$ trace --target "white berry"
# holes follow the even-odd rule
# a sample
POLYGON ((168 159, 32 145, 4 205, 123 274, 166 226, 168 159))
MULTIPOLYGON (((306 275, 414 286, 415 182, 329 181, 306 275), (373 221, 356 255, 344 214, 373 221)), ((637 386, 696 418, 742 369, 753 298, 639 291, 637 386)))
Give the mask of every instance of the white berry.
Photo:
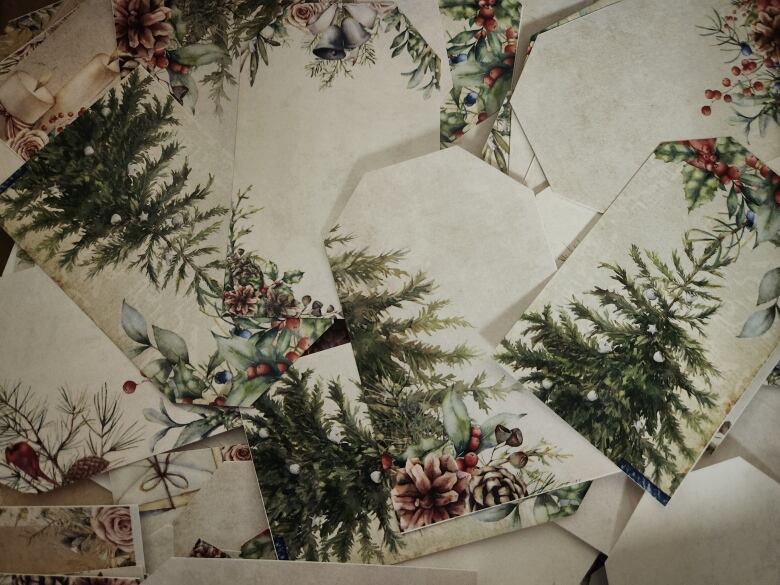
POLYGON ((382 479, 382 474, 380 471, 376 470, 372 472, 371 471, 370 477, 373 482, 378 484, 381 483, 382 479))
POLYGON ((264 439, 269 437, 270 435, 269 431, 265 428, 261 428, 260 430, 259 428, 258 435, 259 437, 264 439))
POLYGON ((553 381, 548 378, 544 378, 541 383, 542 387, 546 390, 547 390, 551 389, 554 385, 553 381))
POLYGON ((89 146, 86 146, 83 151, 84 155, 89 156, 90 156, 94 155, 95 151, 93 147, 89 146))
POLYGON ((652 289, 649 289, 645 291, 644 295, 647 300, 652 301, 657 299, 658 297, 657 293, 652 289))
POLYGON ((661 363, 665 361, 665 359, 663 355, 660 351, 656 351, 653 355, 653 360, 658 363, 661 363))
POLYGON ((288 469, 290 473, 294 475, 298 475, 300 472, 300 465, 296 463, 295 463, 288 465, 288 469))
POLYGON ((598 395, 595 390, 592 390, 587 393, 586 398, 588 401, 593 402, 597 400, 598 399, 598 395))
POLYGON ((101 115, 105 117, 108 117, 111 113, 111 112, 110 108, 106 107, 104 107, 101 111, 101 115))
POLYGON ((121 216, 118 214, 113 214, 110 219, 111 225, 115 225, 119 224, 122 220, 121 216))
POLYGON ((657 326, 654 324, 652 324, 647 327, 647 329, 648 333, 652 334, 656 334, 657 332, 657 326))

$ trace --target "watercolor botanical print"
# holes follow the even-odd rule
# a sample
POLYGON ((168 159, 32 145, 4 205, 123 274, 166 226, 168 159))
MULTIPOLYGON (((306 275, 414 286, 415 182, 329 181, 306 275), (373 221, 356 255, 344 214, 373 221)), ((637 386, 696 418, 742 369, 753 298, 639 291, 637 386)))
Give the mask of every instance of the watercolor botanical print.
POLYGON ((453 77, 453 87, 441 110, 441 143, 447 145, 490 116, 498 112, 511 88, 515 59, 517 33, 520 19, 521 3, 516 0, 439 0, 439 6, 448 35, 447 52, 453 77))
POLYGON ((26 52, 30 43, 36 41, 53 23, 54 19, 64 2, 55 2, 36 10, 8 21, 0 33, 0 76, 7 65, 7 61, 12 59, 16 62, 20 53, 26 52))
POLYGON ((194 122, 182 119, 172 97, 160 91, 152 77, 135 72, 83 114, 25 166, 25 171, 0 198, 9 231, 57 281, 70 280, 64 288, 141 369, 144 379, 154 383, 171 401, 219 406, 250 405, 331 325, 333 309, 307 296, 297 299, 289 288, 304 276, 299 270, 279 271, 275 264, 241 248, 237 243, 248 231, 246 220, 252 212, 244 210, 245 193, 240 193, 232 206, 224 189, 231 179, 210 173, 197 184, 191 177, 194 168, 185 153, 194 149, 202 155, 194 122), (207 330, 214 348, 206 352, 199 334, 190 343, 157 319, 149 325, 141 310, 160 311, 155 299, 165 299, 172 311, 165 314, 167 320, 186 324, 190 332, 207 330), (83 153, 74 160, 69 153, 83 153))
POLYGON ((509 173, 510 144, 512 120, 514 116, 510 100, 511 96, 511 92, 509 92, 504 102, 492 127, 482 151, 482 159, 492 166, 507 174, 509 173))
POLYGON ((198 539, 189 556, 195 558, 226 558, 247 559, 288 560, 284 558, 277 558, 274 542, 269 529, 263 531, 242 545, 239 551, 224 551, 202 539, 198 539))
MULTIPOLYGON (((569 454, 543 440, 528 441, 523 434, 525 412, 494 412, 489 405, 492 398, 513 391, 479 369, 477 354, 466 342, 449 347, 426 340, 427 333, 469 327, 463 318, 446 313, 447 301, 435 296, 436 284, 422 272, 408 272, 402 265, 405 255, 402 251, 375 252, 351 246, 352 236, 333 230, 326 245, 350 334, 360 378, 356 392, 343 379, 317 380, 312 370, 289 370, 281 384, 255 404, 257 412, 243 415, 272 532, 283 541, 286 553, 292 559, 395 562, 436 548, 419 529, 475 513, 472 521, 479 523, 479 512, 485 510, 484 522, 507 520, 500 530, 521 525, 518 500, 550 492, 548 517, 539 501, 538 519, 566 515, 569 501, 556 490, 565 486, 555 475, 554 463, 569 458, 569 454), (455 372, 473 362, 477 367, 465 378, 455 372), (334 495, 347 492, 353 496, 347 501, 334 495), (464 399, 479 406, 470 411, 464 399)), ((580 501, 572 495, 573 510, 580 501)))
POLYGON ((140 585, 141 579, 124 578, 120 577, 86 576, 68 576, 36 575, 0 575, 0 585, 140 585))
POLYGON ((743 126, 746 138, 750 137, 751 131, 757 126, 760 135, 764 136, 770 123, 780 126, 780 3, 776 0, 731 0, 731 10, 720 12, 714 8, 709 24, 700 27, 702 36, 709 38, 725 53, 727 72, 716 88, 706 88, 703 95, 709 102, 701 107, 701 115, 710 116, 714 107, 722 107, 719 102, 729 104, 734 110, 734 123, 743 126))
POLYGON ((728 137, 661 144, 615 205, 590 237, 578 249, 505 340, 498 356, 546 403, 660 501, 665 504, 737 400, 777 343, 778 330, 773 328, 778 293, 775 244, 780 228, 774 174, 746 149, 728 137), (637 244, 625 212, 641 214, 639 198, 650 188, 657 194, 656 201, 670 207, 654 221, 653 231, 659 234, 652 247, 637 244), (615 246, 615 237, 627 247, 620 260, 603 259, 605 237, 615 246), (758 284, 758 311, 750 311, 746 297, 754 295, 753 283, 758 284), (658 164, 675 166, 682 176, 668 175, 658 164), (571 286, 581 287, 590 279, 593 285, 572 296, 571 286))
POLYGON ((330 87, 338 78, 350 78, 356 68, 375 65, 377 56, 373 41, 377 35, 395 34, 391 47, 392 58, 406 52, 414 63, 414 68, 407 73, 409 88, 419 88, 428 96, 439 87, 440 60, 393 2, 352 3, 348 2, 303 2, 292 0, 215 2, 211 0, 189 0, 185 2, 114 0, 115 20, 119 49, 126 57, 124 66, 129 69, 140 65, 164 77, 164 72, 176 98, 192 107, 198 98, 199 86, 204 86, 219 112, 227 96, 226 87, 237 84, 237 75, 247 73, 253 86, 263 64, 267 66, 272 58, 274 49, 296 41, 289 35, 292 30, 302 31, 306 38, 301 48, 311 53, 312 58, 304 73, 319 80, 322 88, 330 87), (195 73, 202 67, 208 68, 209 74, 196 78, 195 73))
POLYGON ((0 509, 0 532, 6 551, 13 551, 16 556, 14 566, 27 573, 71 573, 122 567, 143 567, 143 556, 140 543, 140 527, 137 509, 125 506, 102 506, 98 507, 9 507, 0 509))

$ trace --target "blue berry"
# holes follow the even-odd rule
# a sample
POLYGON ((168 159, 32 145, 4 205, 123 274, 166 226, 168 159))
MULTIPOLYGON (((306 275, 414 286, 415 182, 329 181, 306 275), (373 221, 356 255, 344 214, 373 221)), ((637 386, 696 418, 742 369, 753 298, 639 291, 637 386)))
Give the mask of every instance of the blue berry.
POLYGON ((252 334, 251 332, 247 330, 243 330, 239 328, 235 328, 233 331, 234 335, 245 339, 249 339, 250 338, 252 334))
POLYGON ((464 62, 467 58, 467 54, 459 54, 450 58, 451 65, 452 64, 456 64, 464 62))
POLYGON ((474 105, 477 101, 477 94, 472 92, 467 95, 464 100, 464 104, 468 107, 470 107, 474 105))
POLYGON ((745 224, 747 228, 752 228, 755 224, 755 213, 751 210, 747 210, 746 215, 745 224))
POLYGON ((740 47, 741 53, 744 56, 748 56, 752 54, 753 52, 749 44, 745 43, 741 43, 740 47))
POLYGON ((224 371, 217 372, 215 376, 215 381, 219 384, 226 384, 232 379, 232 375, 229 371, 223 370, 224 371))
POLYGON ((780 80, 776 81, 775 81, 773 85, 774 85, 774 89, 776 92, 780 92, 780 80))

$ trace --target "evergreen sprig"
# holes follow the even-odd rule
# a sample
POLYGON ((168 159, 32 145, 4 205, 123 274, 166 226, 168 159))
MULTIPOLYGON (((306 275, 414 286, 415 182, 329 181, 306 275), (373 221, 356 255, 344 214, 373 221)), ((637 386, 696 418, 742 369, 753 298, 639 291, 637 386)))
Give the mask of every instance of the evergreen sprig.
POLYGON ((221 293, 214 276, 222 267, 219 249, 210 243, 228 209, 218 205, 201 206, 212 194, 212 180, 189 188, 191 168, 187 160, 174 168, 175 161, 184 148, 174 140, 175 127, 179 125, 172 97, 163 99, 151 94, 152 78, 133 73, 123 84, 121 91, 113 89, 60 134, 34 159, 29 162, 25 174, 7 191, 0 196, 0 205, 8 216, 20 222, 14 236, 23 239, 35 232, 44 235, 36 251, 49 257, 57 257, 62 268, 86 267, 90 279, 107 269, 125 265, 140 270, 153 285, 162 288, 172 285, 196 296, 200 305, 221 293))
POLYGON ((599 302, 597 308, 576 297, 555 312, 550 305, 522 317, 526 327, 519 341, 504 341, 499 360, 522 372, 522 380, 531 384, 536 394, 596 446, 615 460, 624 459, 651 475, 656 484, 666 477, 674 484, 680 479, 679 461, 690 462, 695 456, 685 437, 686 428, 702 434, 709 420, 707 411, 716 405, 713 394, 706 388, 719 371, 709 359, 702 341, 705 326, 721 305, 716 292, 723 268, 733 261, 733 255, 724 251, 723 237, 715 236, 706 242, 695 242, 688 234, 683 240, 682 253, 674 251, 668 263, 655 253, 631 246, 632 271, 617 264, 601 264, 599 268, 609 271, 618 288, 595 287, 588 293, 599 302), (587 399, 590 392, 596 392, 596 402, 587 399))

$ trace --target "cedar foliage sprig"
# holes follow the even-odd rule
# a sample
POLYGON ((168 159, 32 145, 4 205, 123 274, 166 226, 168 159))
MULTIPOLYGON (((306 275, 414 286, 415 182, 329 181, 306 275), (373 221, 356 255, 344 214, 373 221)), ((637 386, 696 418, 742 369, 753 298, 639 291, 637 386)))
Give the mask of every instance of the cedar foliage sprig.
POLYGON ((550 305, 522 317, 526 329, 518 341, 505 340, 498 360, 522 372, 522 380, 531 384, 536 394, 584 436, 614 460, 625 460, 649 474, 656 483, 666 476, 674 484, 681 478, 677 461, 691 462, 696 454, 685 439, 685 427, 703 434, 709 411, 716 403, 707 386, 720 373, 707 355, 701 339, 705 326, 721 305, 716 292, 723 268, 735 259, 723 246, 724 236, 715 235, 706 242, 696 242, 686 234, 681 253, 673 252, 669 263, 652 251, 641 252, 636 245, 630 249, 633 271, 616 264, 600 264, 618 285, 616 289, 595 287, 588 293, 599 302, 597 309, 576 297, 555 312, 550 305), (585 397, 594 390, 599 398, 593 403, 585 397))

